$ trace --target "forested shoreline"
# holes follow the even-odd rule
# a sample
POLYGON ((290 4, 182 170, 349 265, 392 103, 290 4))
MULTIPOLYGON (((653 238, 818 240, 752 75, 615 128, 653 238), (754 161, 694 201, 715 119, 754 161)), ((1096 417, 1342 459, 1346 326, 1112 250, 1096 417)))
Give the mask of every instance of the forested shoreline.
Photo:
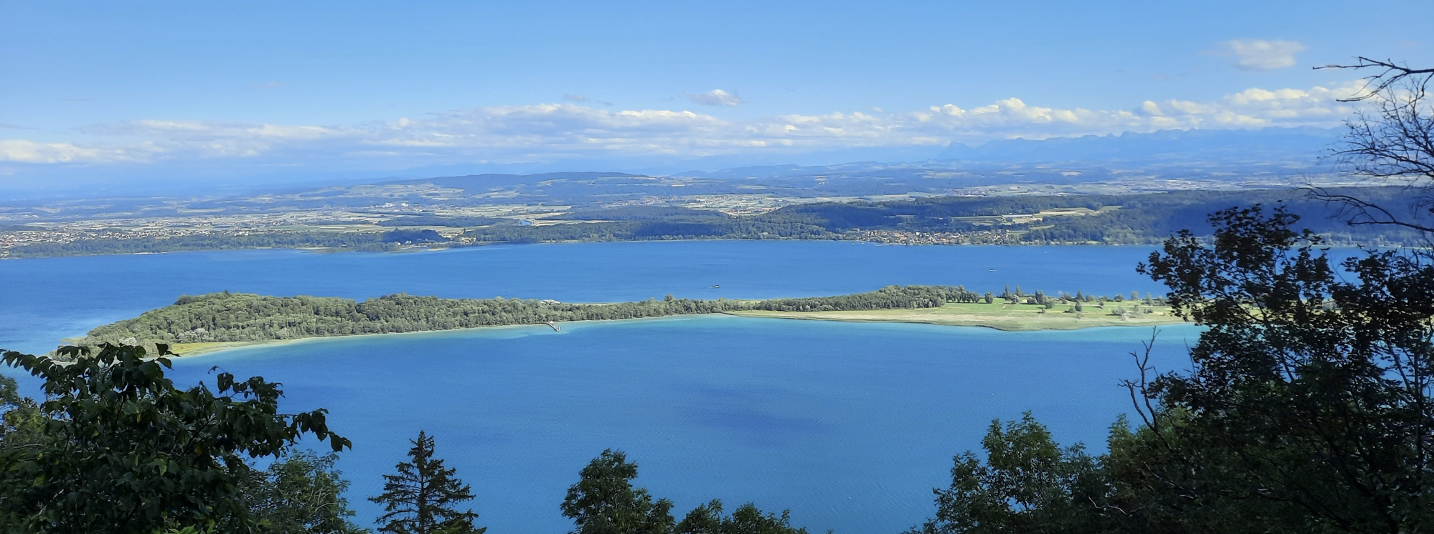
POLYGON ((671 297, 624 303, 566 303, 553 300, 521 299, 447 299, 431 296, 387 295, 362 301, 335 297, 279 297, 227 292, 181 297, 172 305, 153 310, 131 319, 97 327, 75 344, 93 347, 105 343, 198 343, 272 341, 319 337, 435 331, 492 326, 529 325, 578 321, 634 319, 753 310, 776 311, 827 311, 938 307, 950 302, 973 302, 983 297, 960 286, 888 286, 872 292, 838 296, 760 300, 702 300, 671 297))

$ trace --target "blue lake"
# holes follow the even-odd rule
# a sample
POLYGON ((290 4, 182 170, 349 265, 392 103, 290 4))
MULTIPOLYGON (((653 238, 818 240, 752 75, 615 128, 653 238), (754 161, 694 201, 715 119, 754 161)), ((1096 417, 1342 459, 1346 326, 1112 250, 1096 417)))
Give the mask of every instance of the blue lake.
MULTIPOLYGON (((174 376, 179 384, 207 380, 210 366, 285 383, 287 409, 329 408, 331 425, 356 443, 339 464, 353 484, 349 499, 365 524, 378 514, 368 501, 420 428, 437 436, 439 451, 478 495, 474 506, 491 532, 564 532, 572 527, 558 513, 558 504, 583 465, 606 447, 623 449, 641 466, 638 484, 677 503, 677 514, 714 497, 732 505, 754 500, 763 509, 791 508, 794 522, 817 532, 898 532, 932 514, 931 488, 948 484, 952 455, 977 447, 992 418, 1012 419, 1029 409, 1064 442, 1082 441, 1100 451, 1106 428, 1130 403, 1117 381, 1133 372, 1130 355, 1151 332, 1133 327, 1026 333, 919 325, 829 323, 706 316, 622 322, 565 324, 559 333, 545 327, 513 327, 452 332, 314 340, 176 360, 174 376)), ((58 339, 171 302, 179 295, 221 291, 365 297, 401 292, 456 297, 553 298, 568 301, 618 301, 671 295, 696 298, 759 298, 850 293, 892 284, 963 284, 971 290, 999 292, 1003 287, 1103 294, 1161 291, 1133 269, 1152 249, 1132 247, 888 247, 821 242, 738 242, 712 241, 496 247, 414 254, 313 254, 290 251, 254 251, 0 261, 0 347, 36 352, 52 349, 58 339)), ((1162 368, 1183 366, 1184 346, 1198 335, 1193 327, 1164 327, 1156 354, 1162 368)))
POLYGON ((36 259, 0 261, 0 347, 31 352, 52 350, 60 338, 82 335, 91 328, 172 303, 177 296, 227 290, 260 294, 338 296, 360 299, 401 292, 455 298, 548 298, 578 302, 631 301, 670 294, 688 298, 764 298, 827 295, 873 290, 886 285, 931 284, 965 285, 972 290, 999 292, 1008 283, 1012 289, 1098 293, 1161 292, 1162 287, 1133 270, 1154 249, 1149 247, 968 247, 854 245, 842 242, 764 241, 693 241, 681 242, 596 243, 481 247, 436 252, 320 254, 288 250, 267 250, 36 259))

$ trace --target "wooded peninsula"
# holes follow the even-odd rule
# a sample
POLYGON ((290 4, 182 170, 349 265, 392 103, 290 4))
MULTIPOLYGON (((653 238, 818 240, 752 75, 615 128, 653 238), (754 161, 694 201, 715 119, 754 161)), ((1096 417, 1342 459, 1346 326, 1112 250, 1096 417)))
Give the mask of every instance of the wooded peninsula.
POLYGON ((435 331, 495 326, 556 324, 577 321, 617 320, 720 313, 758 317, 873 322, 902 322, 991 327, 1006 330, 1067 329, 1100 326, 1163 324, 1182 321, 1170 313, 1162 298, 1135 294, 1128 296, 1051 295, 1004 290, 1000 294, 972 292, 962 286, 894 285, 869 292, 836 296, 755 300, 665 298, 623 303, 567 303, 549 299, 454 299, 396 294, 360 301, 335 297, 283 297, 227 292, 181 297, 173 304, 136 317, 96 328, 72 344, 90 346, 108 343, 137 344, 168 343, 175 352, 194 354, 246 344, 324 337, 435 331))

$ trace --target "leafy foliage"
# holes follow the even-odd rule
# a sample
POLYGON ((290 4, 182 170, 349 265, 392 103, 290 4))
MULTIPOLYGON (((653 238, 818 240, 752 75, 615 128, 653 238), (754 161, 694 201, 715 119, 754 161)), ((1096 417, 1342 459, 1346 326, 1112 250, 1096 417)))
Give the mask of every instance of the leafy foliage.
POLYGON ((747 503, 740 506, 729 516, 723 516, 723 506, 720 500, 715 499, 694 509, 675 527, 675 534, 807 534, 806 528, 793 528, 790 523, 790 512, 784 509, 780 516, 772 513, 764 513, 752 503, 747 503))
POLYGON ((645 488, 636 488, 631 484, 637 475, 637 465, 627 461, 625 453, 609 449, 604 451, 581 471, 579 481, 569 488, 565 499, 560 507, 564 516, 575 522, 574 534, 807 534, 807 529, 791 527, 789 510, 783 510, 780 515, 763 512, 752 503, 742 504, 730 515, 724 515, 722 502, 715 499, 690 511, 681 522, 675 522, 671 512, 674 503, 666 499, 654 499, 645 488))
POLYGON ((671 514, 672 502, 666 499, 653 500, 645 488, 634 488, 630 482, 637 476, 637 464, 627 462, 625 452, 607 449, 580 471, 580 481, 570 487, 560 507, 564 517, 572 519, 576 526, 573 534, 668 534, 675 526, 671 514))
POLYGON ((956 457, 949 489, 936 489, 937 516, 909 534, 971 534, 1040 532, 1045 533, 1096 533, 1103 527, 1100 511, 1094 504, 1104 502, 1108 487, 1096 459, 1086 454, 1080 444, 1064 449, 1054 442, 1050 433, 1027 412, 1019 421, 1009 422, 1003 427, 999 420, 993 422, 982 443, 987 455, 985 463, 969 451, 956 457))
POLYGON ((376 521, 382 525, 378 531, 393 534, 482 534, 487 528, 475 528, 473 523, 479 516, 470 509, 459 512, 454 505, 474 499, 470 487, 455 477, 456 469, 444 467, 444 460, 434 457, 435 439, 421 431, 408 452, 410 461, 397 464, 397 475, 384 475, 384 493, 369 499, 384 506, 386 512, 376 521))
POLYGON ((245 459, 280 455, 305 433, 330 442, 335 451, 350 445, 348 440, 329 431, 324 410, 288 415, 278 413, 279 386, 257 377, 237 382, 231 373, 218 373, 216 391, 202 384, 187 390, 179 390, 165 376, 167 347, 160 346, 159 358, 146 359, 142 347, 104 345, 95 350, 70 347, 60 350, 75 361, 65 366, 50 359, 11 351, 3 353, 3 362, 41 377, 47 399, 37 407, 44 422, 39 441, 19 447, 0 447, 0 529, 30 533, 71 532, 151 533, 170 527, 222 524, 237 532, 252 525, 240 488, 250 469, 245 459))
POLYGON ((348 518, 355 515, 343 495, 351 484, 333 467, 338 455, 331 453, 321 456, 310 451, 295 451, 284 458, 271 464, 266 471, 254 471, 242 488, 252 519, 259 532, 266 534, 356 534, 367 531, 351 523, 348 518))
POLYGON ((43 420, 38 407, 34 401, 20 395, 17 382, 8 376, 0 375, 0 451, 30 445, 41 439, 43 434, 43 420))
MULTIPOLYGON (((1317 253, 1318 237, 1290 229, 1297 218, 1277 207, 1269 217, 1259 205, 1213 214, 1217 229, 1212 247, 1203 246, 1187 231, 1172 239, 1140 269, 1171 287, 1169 300, 1176 312, 1208 327, 1191 351, 1192 373, 1163 375, 1139 391, 1159 405, 1145 413, 1151 432, 1158 433, 1174 414, 1181 414, 1179 439, 1160 441, 1169 457, 1189 465, 1190 476, 1171 479, 1170 484, 1199 506, 1238 505, 1242 501, 1260 502, 1263 518, 1300 517, 1302 524, 1287 523, 1293 529, 1316 530, 1410 532, 1434 529, 1434 388, 1434 268, 1423 253, 1374 252, 1344 263, 1353 280, 1339 278, 1323 253, 1317 253)), ((1171 469, 1152 470, 1150 474, 1178 472, 1171 469)))
POLYGON ((957 457, 951 488, 937 491, 937 514, 918 533, 1041 532, 1299 533, 1312 532, 1423 532, 1434 528, 1434 378, 1434 265, 1427 251, 1377 251, 1346 261, 1342 277, 1319 248, 1320 237, 1291 229, 1299 218, 1278 206, 1270 214, 1258 205, 1219 211, 1210 217, 1216 232, 1208 243, 1187 230, 1174 237, 1139 270, 1171 287, 1166 299, 1178 314, 1206 327, 1190 354, 1192 366, 1188 372, 1156 375, 1149 365, 1150 347, 1136 358, 1141 378, 1127 382, 1141 424, 1134 431, 1122 420, 1111 429, 1108 454, 1091 459, 1077 448, 1061 450, 1029 415, 1017 423, 993 426, 983 443, 988 453, 984 462, 969 453, 957 457))

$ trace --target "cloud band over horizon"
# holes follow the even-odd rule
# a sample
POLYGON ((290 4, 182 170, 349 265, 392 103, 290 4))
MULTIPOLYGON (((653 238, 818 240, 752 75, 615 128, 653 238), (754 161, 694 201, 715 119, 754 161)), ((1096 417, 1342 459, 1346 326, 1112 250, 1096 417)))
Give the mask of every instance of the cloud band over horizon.
POLYGON ((234 159, 280 163, 313 159, 354 158, 400 160, 416 165, 462 161, 537 161, 601 155, 648 155, 696 157, 753 153, 761 151, 798 153, 850 148, 940 146, 953 142, 974 143, 1020 137, 1029 139, 1179 129, 1241 129, 1306 126, 1329 127, 1338 125, 1355 110, 1352 104, 1337 102, 1362 90, 1358 81, 1303 89, 1249 89, 1207 102, 1173 100, 1141 102, 1125 110, 1064 109, 1031 105, 1015 97, 968 109, 950 103, 907 112, 863 111, 809 115, 791 114, 736 120, 685 110, 611 110, 592 107, 572 95, 563 103, 480 107, 433 113, 421 118, 404 118, 334 126, 208 121, 137 120, 95 124, 67 133, 71 140, 0 139, 0 163, 31 165, 62 165, 145 164, 179 160, 234 159))

